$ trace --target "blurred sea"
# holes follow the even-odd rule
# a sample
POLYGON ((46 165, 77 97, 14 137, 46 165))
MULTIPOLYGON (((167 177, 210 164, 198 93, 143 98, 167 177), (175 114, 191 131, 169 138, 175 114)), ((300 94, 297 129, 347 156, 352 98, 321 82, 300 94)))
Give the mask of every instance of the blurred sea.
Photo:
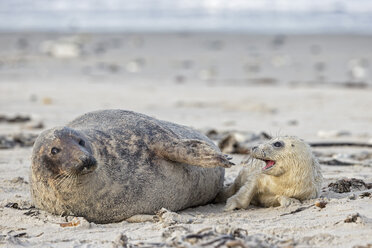
POLYGON ((372 34, 372 0, 235 0, 78 0, 0 0, 0 31, 4 32, 15 31, 77 31, 100 32, 131 31, 209 31, 271 33, 349 33, 372 34))

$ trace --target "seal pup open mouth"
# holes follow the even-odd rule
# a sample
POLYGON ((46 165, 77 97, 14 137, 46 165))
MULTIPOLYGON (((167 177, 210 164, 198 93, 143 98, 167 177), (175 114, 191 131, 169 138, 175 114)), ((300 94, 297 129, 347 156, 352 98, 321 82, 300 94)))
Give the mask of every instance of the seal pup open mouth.
POLYGON ((276 165, 276 161, 274 160, 269 159, 265 158, 258 157, 256 156, 252 156, 252 158, 265 162, 265 166, 262 169, 262 171, 267 171, 271 169, 276 165))
POLYGON ((261 170, 265 171, 271 169, 276 163, 276 162, 272 160, 268 160, 260 159, 266 163, 266 166, 261 170))

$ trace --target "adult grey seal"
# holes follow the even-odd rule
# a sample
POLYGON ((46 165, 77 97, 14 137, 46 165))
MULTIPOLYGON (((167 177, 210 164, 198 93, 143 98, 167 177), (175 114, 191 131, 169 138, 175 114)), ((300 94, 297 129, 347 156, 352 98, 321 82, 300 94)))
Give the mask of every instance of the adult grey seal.
POLYGON ((36 207, 46 210, 54 214, 65 214, 85 217, 89 221, 100 223, 118 222, 139 214, 152 214, 164 207, 170 210, 175 211, 194 206, 206 204, 212 201, 223 186, 224 174, 224 168, 233 165, 208 138, 191 128, 160 120, 138 113, 122 110, 103 110, 85 114, 77 118, 65 126, 47 130, 41 133, 34 144, 30 177, 31 185, 31 194, 36 207))

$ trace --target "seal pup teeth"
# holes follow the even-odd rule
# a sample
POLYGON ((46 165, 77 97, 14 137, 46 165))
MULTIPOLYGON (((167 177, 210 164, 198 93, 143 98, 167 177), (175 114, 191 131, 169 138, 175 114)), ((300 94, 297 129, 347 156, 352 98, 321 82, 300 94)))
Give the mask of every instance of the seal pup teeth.
POLYGON ((107 223, 123 221, 131 217, 142 220, 139 216, 153 215, 162 208, 176 211, 190 207, 202 205, 211 202, 222 188, 224 179, 224 167, 229 167, 233 164, 210 139, 191 128, 157 119, 138 113, 122 110, 103 110, 85 114, 77 118, 63 127, 58 127, 42 132, 34 143, 30 176, 30 188, 33 201, 37 207, 58 215, 64 214, 84 217, 89 221, 100 223, 107 223))
POLYGON ((242 169, 232 185, 222 190, 217 197, 220 202, 227 199, 224 211, 231 211, 237 208, 242 208, 246 209, 250 204, 267 207, 278 206, 286 207, 290 205, 307 199, 319 197, 323 177, 320 171, 320 165, 312 153, 310 146, 300 139, 293 136, 278 137, 258 146, 252 148, 251 155, 247 167, 242 169))

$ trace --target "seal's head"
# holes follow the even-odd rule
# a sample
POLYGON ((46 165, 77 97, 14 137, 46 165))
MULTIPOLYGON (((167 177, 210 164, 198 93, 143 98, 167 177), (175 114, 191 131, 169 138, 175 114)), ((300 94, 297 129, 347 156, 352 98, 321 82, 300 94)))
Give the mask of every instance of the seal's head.
POLYGON ((87 174, 94 171, 98 165, 93 155, 92 148, 83 133, 67 127, 60 127, 44 131, 44 132, 39 135, 34 145, 32 159, 32 167, 33 171, 36 171, 45 176, 79 176, 87 174))
POLYGON ((266 174, 276 176, 280 176, 289 171, 298 170, 296 169, 302 168, 303 169, 310 166, 314 163, 314 158, 311 151, 310 147, 302 140, 294 136, 281 136, 273 139, 263 144, 261 144, 252 148, 251 155, 254 158, 261 160, 265 162, 265 166, 262 168, 262 172, 266 174))

